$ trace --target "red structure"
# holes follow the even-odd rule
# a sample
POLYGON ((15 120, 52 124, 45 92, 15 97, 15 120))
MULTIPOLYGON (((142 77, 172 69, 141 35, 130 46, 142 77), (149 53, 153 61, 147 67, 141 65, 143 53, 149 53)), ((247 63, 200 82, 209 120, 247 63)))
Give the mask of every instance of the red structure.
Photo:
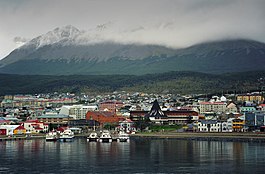
POLYGON ((119 121, 123 121, 125 118, 118 116, 114 113, 110 112, 102 111, 88 111, 86 115, 86 120, 93 120, 97 121, 102 125, 106 123, 119 123, 119 121))
POLYGON ((124 105, 123 102, 117 101, 104 101, 106 102, 101 102, 99 105, 99 111, 107 111, 115 113, 117 112, 115 111, 119 109, 124 105))

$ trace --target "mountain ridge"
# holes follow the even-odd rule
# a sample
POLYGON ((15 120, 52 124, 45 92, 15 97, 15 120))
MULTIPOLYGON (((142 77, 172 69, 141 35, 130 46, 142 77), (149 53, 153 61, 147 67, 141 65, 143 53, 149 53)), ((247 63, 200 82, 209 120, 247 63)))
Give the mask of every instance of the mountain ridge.
POLYGON ((81 31, 71 25, 61 28, 57 28, 43 35, 33 39, 23 46, 13 51, 6 57, 0 61, 0 73, 21 74, 63 75, 78 74, 133 74, 138 75, 152 73, 160 73, 172 71, 192 71, 208 73, 218 73, 263 70, 265 69, 265 44, 257 41, 240 39, 232 40, 213 41, 194 45, 186 48, 176 49, 158 45, 148 45, 133 43, 122 43, 106 40, 98 42, 91 41, 89 44, 84 38, 85 32, 81 31))

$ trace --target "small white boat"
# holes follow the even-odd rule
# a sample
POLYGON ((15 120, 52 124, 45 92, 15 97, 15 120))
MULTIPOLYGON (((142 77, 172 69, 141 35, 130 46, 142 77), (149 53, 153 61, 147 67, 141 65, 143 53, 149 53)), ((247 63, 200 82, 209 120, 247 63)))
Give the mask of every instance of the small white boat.
POLYGON ((59 138, 59 134, 55 131, 53 131, 46 134, 46 141, 57 141, 59 138))
POLYGON ((120 142, 129 142, 130 137, 128 136, 130 135, 122 131, 120 131, 118 135, 117 141, 120 142))
POLYGON ((104 130, 100 136, 99 141, 102 142, 112 142, 112 138, 109 131, 105 130, 104 130))
POLYGON ((73 133, 70 129, 66 129, 66 131, 65 129, 63 133, 61 133, 60 137, 60 141, 66 142, 69 141, 73 141, 74 137, 74 131, 73 133))
POLYGON ((87 138, 87 141, 92 142, 97 142, 99 138, 97 133, 96 132, 92 132, 92 134, 91 132, 87 138))

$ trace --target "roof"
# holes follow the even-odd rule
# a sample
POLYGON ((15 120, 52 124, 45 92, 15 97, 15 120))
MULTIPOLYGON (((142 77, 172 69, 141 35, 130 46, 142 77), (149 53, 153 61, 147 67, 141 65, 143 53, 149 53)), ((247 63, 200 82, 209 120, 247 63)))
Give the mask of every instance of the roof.
POLYGON ((215 124, 220 122, 216 120, 200 120, 197 122, 201 122, 203 124, 215 124))
POLYGON ((112 117, 116 115, 111 112, 107 111, 88 111, 86 115, 89 116, 87 115, 93 114, 97 116, 99 116, 112 117))
POLYGON ((69 118, 70 116, 69 115, 61 114, 51 114, 47 115, 43 115, 37 117, 39 118, 69 118))
POLYGON ((14 129, 19 130, 25 130, 25 128, 24 127, 20 125, 21 126, 19 126, 16 128, 14 129))
POLYGON ((15 129, 21 125, 0 125, 0 129, 15 129))
POLYGON ((149 117, 161 118, 165 117, 163 118, 167 117, 161 109, 159 105, 157 100, 156 99, 153 103, 153 105, 150 111, 146 116, 149 117))
POLYGON ((39 121, 37 120, 26 120, 25 123, 39 123, 39 121))
POLYGON ((200 102, 200 104, 205 105, 226 105, 226 103, 224 102, 200 102))

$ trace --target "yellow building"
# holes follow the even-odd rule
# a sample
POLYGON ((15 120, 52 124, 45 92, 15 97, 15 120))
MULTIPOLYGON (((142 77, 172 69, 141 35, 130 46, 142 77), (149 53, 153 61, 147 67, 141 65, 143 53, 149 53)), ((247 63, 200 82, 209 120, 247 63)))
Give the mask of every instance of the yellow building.
POLYGON ((237 97, 237 101, 256 101, 261 102, 265 99, 264 98, 262 95, 258 94, 248 94, 244 95, 238 95, 237 97))
POLYGON ((234 119, 232 122, 233 133, 234 132, 244 132, 244 129, 245 121, 240 119, 234 119))
POLYGON ((26 134, 26 129, 22 126, 18 126, 14 131, 14 135, 17 135, 26 134))

